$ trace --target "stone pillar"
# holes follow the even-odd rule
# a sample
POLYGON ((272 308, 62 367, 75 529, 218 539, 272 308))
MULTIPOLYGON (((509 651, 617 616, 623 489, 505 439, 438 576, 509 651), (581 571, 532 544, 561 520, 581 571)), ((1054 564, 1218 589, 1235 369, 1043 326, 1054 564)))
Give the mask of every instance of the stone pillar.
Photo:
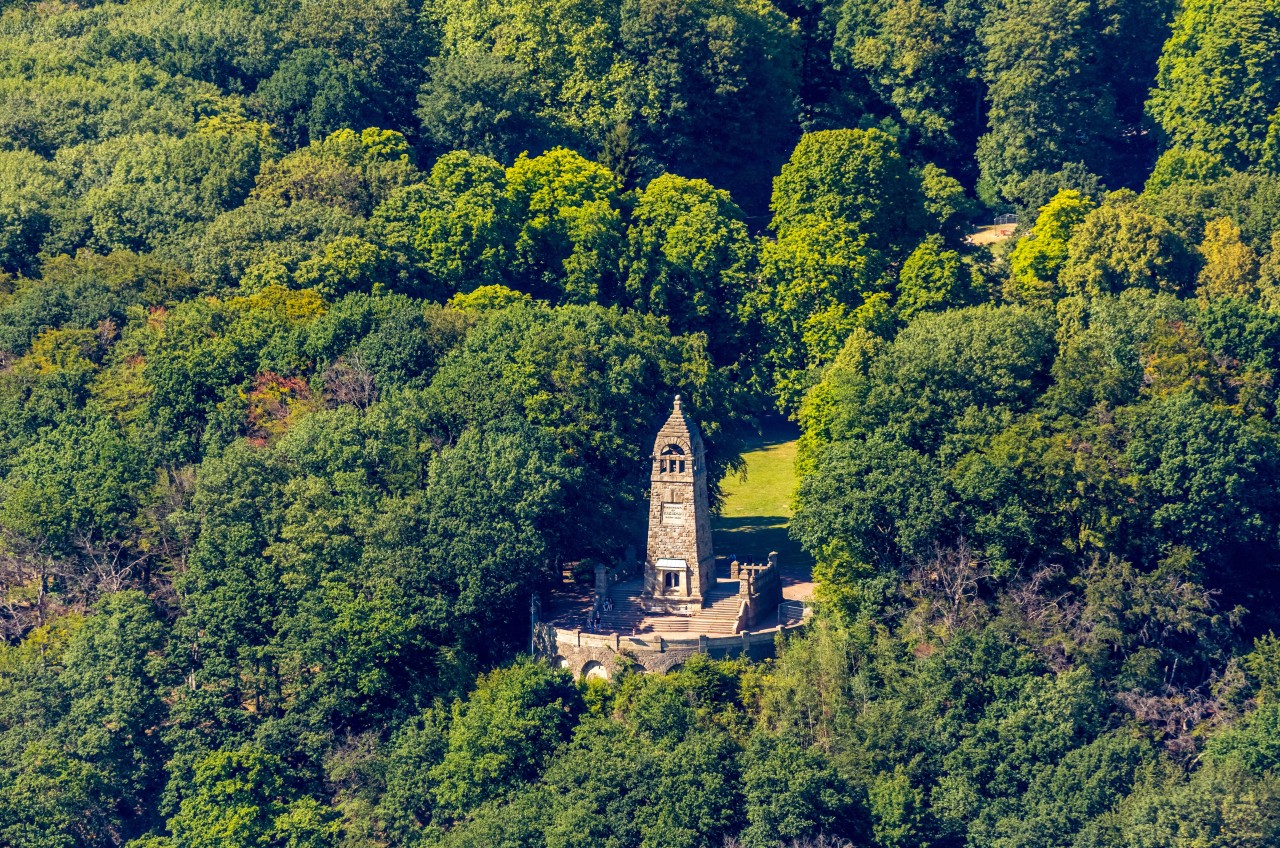
POLYGON ((609 587, 608 572, 606 566, 602 564, 596 564, 594 572, 595 584, 595 596, 596 604, 598 607, 609 594, 609 587))

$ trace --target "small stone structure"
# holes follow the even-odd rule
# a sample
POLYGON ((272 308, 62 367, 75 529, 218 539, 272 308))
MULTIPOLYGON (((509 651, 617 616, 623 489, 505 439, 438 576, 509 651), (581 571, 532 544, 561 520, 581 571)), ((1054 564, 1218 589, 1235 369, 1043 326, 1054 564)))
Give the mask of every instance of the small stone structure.
POLYGON ((611 678, 626 664, 653 673, 673 670, 697 652, 719 658, 745 656, 756 660, 772 656, 779 635, 805 625, 807 604, 783 614, 782 580, 776 551, 769 554, 767 562, 729 561, 728 576, 717 580, 706 475, 705 450, 697 426, 686 414, 678 394, 669 417, 658 431, 651 457, 651 487, 647 547, 642 558, 630 548, 616 567, 595 566, 592 590, 578 590, 574 604, 562 597, 550 622, 540 620, 540 604, 533 604, 533 653, 573 672, 575 678, 611 678), (642 561, 642 576, 635 575, 642 561))
POLYGON ((767 563, 761 564, 732 561, 729 566, 730 580, 739 580, 739 597, 743 600, 744 609, 742 626, 747 627, 755 626, 762 620, 776 612, 782 600, 781 583, 777 552, 770 552, 767 563))
POLYGON ((701 608, 715 582, 715 563, 706 475, 705 451, 698 428, 684 413, 680 396, 676 394, 671 415, 657 433, 651 458, 651 486, 649 522, 642 603, 648 611, 688 615, 701 608))
POLYGON ((755 631, 746 631, 730 636, 646 634, 642 636, 616 634, 590 634, 580 630, 566 631, 547 624, 536 625, 536 652, 554 665, 570 670, 576 679, 588 678, 611 679, 625 666, 633 666, 650 673, 663 673, 678 669, 694 654, 703 654, 720 659, 743 656, 756 661, 774 656, 778 635, 803 627, 802 622, 755 631))

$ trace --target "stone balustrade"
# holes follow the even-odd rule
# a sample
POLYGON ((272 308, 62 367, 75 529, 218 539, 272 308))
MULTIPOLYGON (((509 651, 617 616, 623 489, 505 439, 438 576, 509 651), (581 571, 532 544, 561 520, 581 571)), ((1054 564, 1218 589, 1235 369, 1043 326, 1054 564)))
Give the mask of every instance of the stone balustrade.
POLYGON ((770 552, 767 563, 752 563, 732 560, 729 567, 730 578, 739 580, 739 595, 743 600, 745 607, 743 627, 749 627, 776 611, 781 599, 781 577, 778 562, 778 553, 770 552))
POLYGON ((571 671, 575 677, 590 676, 611 677, 621 668, 620 663, 633 662, 648 672, 666 672, 681 666, 692 654, 703 654, 722 659, 743 656, 758 660, 773 656, 779 636, 796 630, 806 625, 802 622, 755 631, 745 631, 734 635, 676 634, 667 635, 652 633, 639 635, 593 634, 580 630, 568 630, 540 624, 538 654, 571 671), (598 673, 590 674, 591 669, 599 669, 598 673))

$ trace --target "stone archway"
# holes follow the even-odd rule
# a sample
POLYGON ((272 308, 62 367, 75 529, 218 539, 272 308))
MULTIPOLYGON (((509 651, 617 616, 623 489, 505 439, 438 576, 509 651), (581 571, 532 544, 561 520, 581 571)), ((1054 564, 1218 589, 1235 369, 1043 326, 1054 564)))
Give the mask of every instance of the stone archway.
POLYGON ((608 671, 603 664, 594 660, 590 660, 582 668, 580 677, 589 680, 602 680, 607 681, 610 677, 608 671))
POLYGON ((569 669, 569 662, 564 656, 556 655, 551 659, 551 664, 554 668, 565 669, 569 669))

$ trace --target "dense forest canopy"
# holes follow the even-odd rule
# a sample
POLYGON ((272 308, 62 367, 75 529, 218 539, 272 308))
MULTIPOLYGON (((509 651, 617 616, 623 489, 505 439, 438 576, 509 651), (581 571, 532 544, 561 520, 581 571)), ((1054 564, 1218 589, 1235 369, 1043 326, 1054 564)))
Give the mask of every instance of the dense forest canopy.
POLYGON ((0 844, 24 848, 463 848, 699 848, 840 845, 898 848, 1260 848, 1280 844, 1280 412, 1280 5, 1274 0, 180 0, 0 2, 0 844), (706 436, 714 499, 762 416, 777 410, 801 424, 794 534, 816 561, 818 614, 770 663, 692 661, 677 673, 582 683, 525 657, 530 599, 571 563, 614 562, 644 521, 645 447, 679 390, 706 436), (1021 217, 1013 238, 980 245, 973 228, 1010 211, 1021 217))

